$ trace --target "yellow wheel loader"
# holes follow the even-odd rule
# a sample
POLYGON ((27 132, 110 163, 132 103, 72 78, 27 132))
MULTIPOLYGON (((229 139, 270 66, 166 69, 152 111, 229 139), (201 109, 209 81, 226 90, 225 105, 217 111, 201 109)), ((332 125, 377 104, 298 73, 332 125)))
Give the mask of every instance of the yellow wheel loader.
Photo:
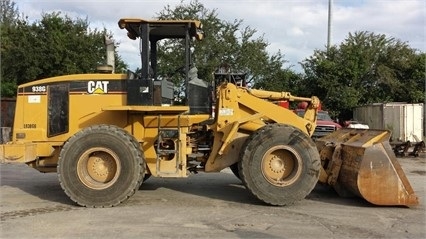
POLYGON ((39 80, 18 86, 15 116, 11 139, 0 146, 0 158, 2 163, 24 163, 41 172, 57 172, 60 184, 72 201, 85 207, 105 207, 116 206, 134 194, 148 177, 187 177, 193 172, 218 172, 228 167, 239 177, 253 196, 269 205, 288 205, 303 199, 308 195, 318 182, 333 186, 342 195, 357 195, 376 205, 416 205, 418 200, 391 149, 388 141, 390 132, 384 131, 343 129, 320 139, 315 143, 311 138, 316 126, 317 109, 320 103, 317 97, 296 97, 287 92, 275 92, 252 89, 244 86, 244 74, 216 72, 213 91, 203 80, 198 79, 191 57, 191 42, 203 39, 202 23, 196 20, 164 20, 120 19, 119 27, 126 30, 129 38, 139 39, 142 64, 141 72, 122 74, 104 73, 68 75, 39 80), (174 105, 174 86, 168 79, 157 75, 159 63, 165 63, 157 60, 157 45, 164 39, 179 39, 183 44, 183 69, 185 80, 185 105, 174 105), (275 104, 279 100, 310 102, 303 117, 275 104))

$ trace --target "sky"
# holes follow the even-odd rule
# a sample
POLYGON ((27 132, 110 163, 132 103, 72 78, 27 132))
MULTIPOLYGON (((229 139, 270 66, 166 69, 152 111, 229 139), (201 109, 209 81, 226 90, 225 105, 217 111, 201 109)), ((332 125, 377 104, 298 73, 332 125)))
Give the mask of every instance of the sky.
MULTIPOLYGON (((257 30, 257 36, 262 36, 270 45, 266 48, 271 55, 276 53, 280 50, 287 62, 285 66, 289 67, 297 72, 302 71, 299 63, 313 54, 316 49, 325 50, 327 46, 329 1, 332 1, 330 37, 331 45, 338 45, 346 39, 349 33, 353 33, 357 31, 367 31, 392 37, 406 43, 411 47, 422 52, 426 52, 426 44, 425 40, 426 30, 426 1, 422 0, 264 0, 199 0, 207 10, 216 10, 220 19, 232 22, 236 19, 243 20, 243 27, 247 26, 257 30)), ((126 31, 118 28, 117 21, 122 18, 134 18, 153 19, 166 5, 175 6, 180 4, 181 0, 120 0, 15 0, 19 11, 28 17, 32 21, 41 19, 42 14, 59 11, 73 18, 78 17, 88 19, 91 28, 103 29, 104 27, 113 33, 114 40, 120 44, 117 50, 119 54, 132 70, 140 66, 140 58, 138 48, 138 42, 127 38, 126 31)), ((190 2, 185 0, 185 4, 190 2)))

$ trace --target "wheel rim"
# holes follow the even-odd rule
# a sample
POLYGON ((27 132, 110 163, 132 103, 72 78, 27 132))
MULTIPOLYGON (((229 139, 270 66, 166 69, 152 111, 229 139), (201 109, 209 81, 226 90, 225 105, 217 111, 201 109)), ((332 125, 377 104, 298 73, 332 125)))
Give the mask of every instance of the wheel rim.
POLYGON ((264 155, 262 159, 262 173, 265 179, 270 183, 276 186, 284 187, 292 184, 300 177, 302 169, 302 160, 300 156, 294 149, 290 147, 285 145, 271 147, 264 155))
POLYGON ((114 152, 109 149, 101 147, 95 147, 97 148, 92 148, 83 153, 78 160, 77 167, 77 173, 80 180, 84 185, 92 189, 99 190, 107 188, 114 184, 117 180, 119 176, 121 171, 121 167, 120 162, 118 156, 114 152))

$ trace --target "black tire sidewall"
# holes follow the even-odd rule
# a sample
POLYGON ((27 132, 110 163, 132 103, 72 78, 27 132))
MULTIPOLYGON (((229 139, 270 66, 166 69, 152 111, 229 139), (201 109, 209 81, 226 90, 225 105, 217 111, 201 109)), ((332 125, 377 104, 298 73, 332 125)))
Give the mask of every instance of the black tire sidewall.
POLYGON ((239 167, 241 176, 245 185, 249 190, 253 194, 258 198, 266 203, 274 205, 287 205, 303 199, 312 191, 318 181, 320 166, 319 154, 314 143, 308 136, 298 129, 292 126, 276 124, 266 126, 252 134, 247 140, 244 145, 241 152, 241 159, 239 167), (301 172, 300 176, 292 184, 284 186, 277 186, 270 183, 262 174, 262 159, 267 151, 273 146, 285 145, 292 148, 299 156, 302 159, 301 172))
POLYGON ((60 156, 58 168, 59 179, 64 190, 72 200, 81 205, 93 207, 113 206, 118 204, 126 199, 133 194, 135 189, 139 187, 143 177, 143 159, 141 154, 135 146, 132 137, 119 128, 108 126, 97 126, 88 128, 81 131, 69 140, 62 150, 60 156), (99 190, 92 189, 84 185, 80 180, 77 173, 77 163, 82 154, 93 147, 103 147, 111 150, 117 155, 121 167, 120 174, 115 183, 107 188, 99 190))

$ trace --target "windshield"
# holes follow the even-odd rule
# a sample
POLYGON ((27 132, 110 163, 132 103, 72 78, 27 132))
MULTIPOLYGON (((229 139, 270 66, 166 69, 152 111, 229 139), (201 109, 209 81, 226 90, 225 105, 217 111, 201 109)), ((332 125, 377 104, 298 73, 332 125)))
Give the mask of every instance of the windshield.
POLYGON ((317 119, 319 120, 328 121, 332 121, 331 117, 329 116, 327 112, 323 111, 319 111, 318 114, 317 119))
MULTIPOLYGON (((317 116, 317 120, 328 121, 333 121, 326 111, 319 111, 317 116)), ((306 111, 300 110, 298 110, 297 113, 298 116, 303 117, 305 112, 306 111)))

